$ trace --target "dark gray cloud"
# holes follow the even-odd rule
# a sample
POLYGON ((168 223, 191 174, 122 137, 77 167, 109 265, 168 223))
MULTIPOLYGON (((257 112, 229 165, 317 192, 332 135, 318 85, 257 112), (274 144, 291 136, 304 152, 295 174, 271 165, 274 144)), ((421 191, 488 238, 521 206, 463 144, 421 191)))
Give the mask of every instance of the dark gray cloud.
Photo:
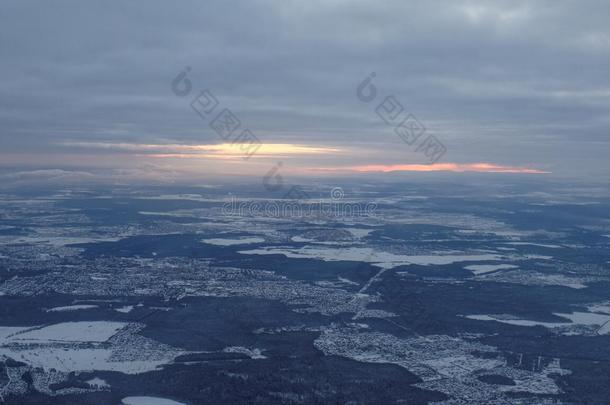
POLYGON ((117 4, 99 1, 17 1, 4 1, 0 14, 0 139, 3 154, 67 152, 69 142, 213 143, 219 140, 188 107, 188 102, 171 94, 170 81, 186 66, 192 67, 190 77, 195 89, 208 88, 265 142, 370 146, 380 154, 370 158, 372 163, 411 163, 409 153, 402 155, 400 141, 374 113, 372 107, 356 100, 355 88, 373 70, 380 97, 392 94, 448 146, 447 160, 457 162, 490 162, 514 165, 531 163, 560 174, 596 175, 605 178, 610 166, 607 162, 610 95, 610 25, 610 4, 603 1, 315 1, 183 1, 179 2, 135 1, 117 4))

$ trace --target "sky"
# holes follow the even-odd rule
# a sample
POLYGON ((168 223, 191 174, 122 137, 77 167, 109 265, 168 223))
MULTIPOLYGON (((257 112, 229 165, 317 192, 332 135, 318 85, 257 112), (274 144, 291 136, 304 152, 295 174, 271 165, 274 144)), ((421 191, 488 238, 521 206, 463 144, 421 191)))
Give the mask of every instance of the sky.
POLYGON ((316 0, 129 2, 4 0, 0 12, 0 181, 83 179, 155 180, 173 182, 183 179, 224 176, 262 176, 276 168, 286 176, 359 176, 367 173, 452 172, 457 178, 465 172, 487 172, 528 176, 551 176, 579 179, 606 179, 610 169, 608 129, 610 122, 610 1, 370 1, 316 0))

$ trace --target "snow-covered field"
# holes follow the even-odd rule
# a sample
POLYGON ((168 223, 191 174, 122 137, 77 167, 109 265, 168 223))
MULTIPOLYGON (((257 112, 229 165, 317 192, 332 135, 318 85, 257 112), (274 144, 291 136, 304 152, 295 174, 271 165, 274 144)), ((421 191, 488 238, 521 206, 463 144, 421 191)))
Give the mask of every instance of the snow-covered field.
POLYGON ((253 359, 263 359, 267 358, 267 357, 263 355, 261 350, 257 348, 250 349, 245 347, 237 346, 233 346, 231 347, 226 347, 223 351, 223 352, 232 353, 238 353, 246 355, 253 359))
POLYGON ((486 261, 501 260, 502 256, 491 254, 449 254, 427 255, 400 255, 376 250, 372 248, 351 247, 341 248, 334 248, 305 246, 301 248, 280 247, 255 249, 241 251, 238 253, 247 254, 256 254, 261 255, 282 254, 290 258, 298 258, 317 259, 327 261, 358 261, 367 262, 375 266, 385 269, 390 269, 399 266, 413 264, 428 266, 429 265, 443 265, 457 262, 472 261, 486 261))
POLYGON ((86 321, 82 322, 67 322, 41 327, 0 327, 0 356, 6 356, 25 363, 33 367, 40 367, 47 370, 54 369, 64 372, 94 370, 118 371, 130 374, 140 373, 153 370, 162 365, 170 362, 184 352, 137 335, 140 325, 120 322, 98 321, 86 321))
POLYGON ((79 305, 63 306, 51 308, 45 311, 50 312, 61 312, 70 311, 83 310, 97 308, 99 307, 96 305, 91 305, 81 304, 79 305))
POLYGON ((6 337, 3 343, 17 342, 22 343, 40 343, 63 342, 104 342, 128 324, 121 322, 97 321, 86 321, 84 322, 67 322, 40 327, 33 327, 23 331, 18 332, 6 337))
POLYGON ((520 319, 507 315, 502 314, 498 315, 467 315, 465 318, 483 321, 494 321, 513 325, 529 327, 542 326, 551 329, 581 326, 590 326, 597 327, 596 333, 600 335, 610 333, 610 315, 587 312, 573 312, 571 313, 555 313, 553 314, 565 319, 565 321, 559 322, 545 322, 520 319))
POLYGON ((185 405, 183 403, 164 398, 145 396, 133 396, 122 399, 122 404, 127 405, 185 405))
POLYGON ((464 269, 471 271, 473 274, 478 275, 506 269, 514 269, 519 267, 515 265, 505 264, 490 265, 488 264, 484 264, 480 265, 469 265, 464 267, 464 269))
POLYGON ((122 313, 127 313, 131 312, 134 308, 134 306, 132 305, 128 305, 122 307, 114 308, 115 311, 122 313))
POLYGON ((244 245, 246 244, 261 243, 265 242, 265 239, 257 237, 246 237, 242 238, 235 239, 225 238, 217 238, 203 239, 202 242, 209 244, 223 246, 244 245))

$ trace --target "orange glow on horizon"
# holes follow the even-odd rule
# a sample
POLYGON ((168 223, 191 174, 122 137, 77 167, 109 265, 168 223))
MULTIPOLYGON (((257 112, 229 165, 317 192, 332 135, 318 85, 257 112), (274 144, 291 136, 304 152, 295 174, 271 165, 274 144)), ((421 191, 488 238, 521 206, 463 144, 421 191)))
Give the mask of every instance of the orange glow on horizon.
POLYGON ((434 164, 408 164, 386 165, 365 165, 352 167, 332 169, 325 169, 323 170, 338 171, 345 170, 355 172, 391 172, 400 171, 423 172, 435 172, 439 171, 458 172, 478 172, 501 173, 515 173, 538 174, 549 174, 550 172, 526 167, 512 166, 506 166, 488 163, 436 163, 434 164))

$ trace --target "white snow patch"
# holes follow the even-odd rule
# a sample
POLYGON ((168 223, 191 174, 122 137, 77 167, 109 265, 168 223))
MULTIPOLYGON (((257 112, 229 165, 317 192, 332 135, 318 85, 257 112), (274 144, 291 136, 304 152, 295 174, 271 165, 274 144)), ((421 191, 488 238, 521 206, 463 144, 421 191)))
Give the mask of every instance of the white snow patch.
POLYGON ((242 238, 234 239, 214 238, 208 239, 203 239, 202 242, 209 244, 223 246, 241 245, 244 244, 262 243, 265 242, 265 239, 257 237, 246 237, 242 238))
POLYGON ((558 245, 549 244, 545 244, 526 242, 507 242, 506 244, 512 245, 529 246, 533 246, 558 249, 556 248, 562 248, 562 246, 558 245))
POLYGON ((114 308, 115 311, 123 313, 127 313, 131 312, 134 308, 134 306, 132 305, 128 305, 118 308, 114 308))
POLYGON ((2 344, 6 342, 11 336, 21 332, 33 328, 31 327, 13 327, 1 326, 0 329, 0 344, 2 344))
POLYGON ((98 377, 94 377, 96 378, 91 379, 85 382, 91 386, 95 387, 104 388, 110 387, 110 385, 104 380, 98 377))
POLYGON ((468 270, 477 275, 483 274, 499 270, 510 269, 514 269, 519 267, 514 265, 508 264, 498 264, 494 265, 486 264, 488 265, 483 264, 481 265, 469 265, 464 267, 464 269, 468 270))
POLYGON ((524 255, 524 257, 527 259, 531 259, 548 260, 552 260, 553 258, 553 256, 540 255, 532 254, 524 255))
MULTIPOLYGON (((77 244, 91 243, 108 242, 115 242, 120 240, 120 237, 97 238, 83 237, 71 237, 55 236, 33 237, 20 237, 16 242, 20 243, 35 244, 40 244, 51 245, 56 247, 60 247, 68 245, 77 244)), ((44 254, 40 257, 48 257, 48 254, 44 254)))
POLYGON ((339 275, 338 280, 341 282, 346 284, 355 285, 359 285, 359 283, 353 281, 346 278, 340 277, 339 275))
POLYGON ((290 238, 291 240, 291 241, 299 243, 302 242, 315 242, 315 240, 307 238, 304 238, 300 236, 294 236, 290 238))
POLYGON ((24 362, 34 367, 39 367, 47 370, 52 368, 63 372, 105 370, 132 374, 150 371, 170 362, 177 356, 185 352, 143 337, 136 333, 142 325, 100 321, 98 322, 68 322, 42 327, 0 327, 0 357, 5 356, 24 362), (112 336, 116 339, 109 340, 112 336))
POLYGON ((542 326, 548 328, 556 328, 570 326, 600 326, 596 334, 606 334, 610 332, 610 315, 600 314, 585 312, 573 312, 571 313, 554 313, 554 315, 567 319, 565 322, 546 322, 518 319, 514 319, 510 316, 502 315, 467 315, 466 318, 471 319, 485 321, 494 321, 513 325, 530 327, 537 326, 542 326))
POLYGON ((606 322, 605 324, 600 327, 597 331, 597 334, 600 335, 605 335, 610 334, 610 322, 606 322))
POLYGON ((24 343, 77 342, 105 342, 120 330, 128 324, 121 322, 97 321, 84 321, 82 322, 65 322, 42 327, 27 328, 27 330, 15 333, 8 337, 9 341, 24 343))
POLYGON ((248 356, 253 359, 263 359, 267 358, 266 356, 262 355, 262 351, 261 350, 257 348, 249 349, 245 347, 237 346, 233 346, 231 347, 227 347, 223 349, 223 352, 230 353, 240 353, 248 356))
POLYGON ((40 367, 46 369, 53 368, 60 371, 67 372, 78 370, 92 371, 96 370, 115 371, 131 374, 141 373, 154 370, 158 367, 171 361, 171 359, 145 360, 128 360, 118 361, 113 357, 114 353, 111 349, 100 348, 76 349, 48 346, 46 347, 20 350, 14 350, 11 348, 0 348, 0 354, 29 364, 34 367, 40 367))
POLYGON ((587 307, 590 312, 592 312, 606 314, 610 315, 610 302, 603 302, 605 303, 592 304, 587 307))
POLYGON ((373 229, 372 229, 352 228, 346 228, 346 230, 350 232, 354 237, 359 239, 363 238, 367 236, 372 232, 375 230, 373 229))
POLYGON ((556 275, 545 275, 541 277, 547 284, 552 285, 559 285, 575 289, 580 289, 587 288, 587 285, 584 284, 577 279, 563 276, 563 275, 558 274, 556 275))
POLYGON ((46 312, 61 312, 68 311, 83 310, 97 308, 99 307, 96 305, 89 305, 83 304, 81 305, 62 306, 51 308, 46 310, 46 312))
POLYGON ((317 259, 327 261, 356 261, 367 262, 383 269, 388 269, 403 265, 414 264, 427 266, 428 265, 442 265, 456 262, 471 261, 488 261, 501 260, 501 257, 493 254, 473 254, 467 255, 461 254, 417 255, 399 255, 387 252, 377 251, 371 248, 361 248, 357 247, 345 248, 318 247, 306 246, 298 249, 286 247, 270 248, 272 247, 241 251, 238 253, 245 254, 256 254, 261 255, 282 254, 290 258, 302 258, 317 259))
POLYGON ((168 399, 156 397, 144 396, 133 396, 131 397, 127 397, 122 399, 122 404, 125 405, 186 405, 183 403, 179 402, 168 399))

